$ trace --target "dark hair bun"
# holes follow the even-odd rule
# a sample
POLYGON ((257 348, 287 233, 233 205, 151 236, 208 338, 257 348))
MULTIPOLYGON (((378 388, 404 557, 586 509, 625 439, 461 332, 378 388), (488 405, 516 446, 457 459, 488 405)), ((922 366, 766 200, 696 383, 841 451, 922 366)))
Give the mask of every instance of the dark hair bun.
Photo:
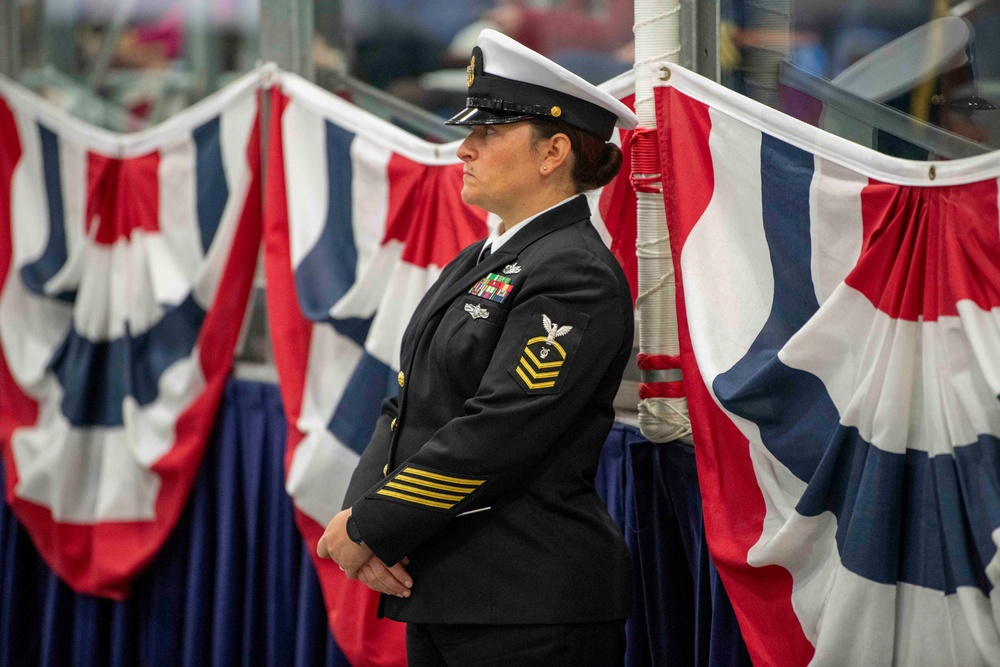
POLYGON ((569 137, 574 155, 573 180, 578 192, 582 192, 602 187, 607 184, 619 173, 623 160, 622 152, 617 145, 605 141, 598 135, 561 122, 538 119, 533 119, 529 121, 537 138, 547 138, 561 132, 569 137))
POLYGON ((589 190, 602 187, 612 181, 618 173, 622 165, 623 156, 619 146, 606 141, 600 149, 600 158, 585 171, 581 169, 582 161, 578 161, 574 173, 574 177, 581 190, 589 190))

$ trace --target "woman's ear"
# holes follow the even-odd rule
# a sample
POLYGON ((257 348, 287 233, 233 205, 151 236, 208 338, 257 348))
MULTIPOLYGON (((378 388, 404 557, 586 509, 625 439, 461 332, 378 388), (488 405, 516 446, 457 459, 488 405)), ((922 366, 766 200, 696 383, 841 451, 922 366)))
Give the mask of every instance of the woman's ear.
POLYGON ((552 173, 568 160, 572 152, 572 146, 569 137, 563 133, 557 133, 543 141, 542 146, 544 152, 541 170, 546 173, 552 173))

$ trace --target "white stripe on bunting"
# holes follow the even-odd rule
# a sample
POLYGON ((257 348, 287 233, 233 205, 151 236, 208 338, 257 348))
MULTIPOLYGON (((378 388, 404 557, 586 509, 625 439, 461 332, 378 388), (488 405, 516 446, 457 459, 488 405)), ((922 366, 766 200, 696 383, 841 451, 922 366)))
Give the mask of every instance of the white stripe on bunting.
POLYGON ((816 157, 814 162, 816 175, 810 189, 810 204, 811 266, 818 303, 823 304, 853 268, 861 252, 863 237, 863 230, 861 206, 861 191, 869 182, 867 178, 836 163, 816 157))
POLYGON ((701 369, 707 378, 728 369, 746 353, 746 347, 766 321, 771 305, 769 299, 773 283, 762 223, 759 164, 760 133, 723 115, 712 112, 713 127, 709 142, 715 168, 715 190, 702 219, 687 239, 681 260, 685 284, 693 290, 710 296, 687 305, 692 341, 697 357, 709 365, 701 369), (714 256, 719 266, 729 267, 727 271, 706 271, 686 264, 687 258, 714 256), (727 150, 736 149, 746 159, 738 161, 720 159, 727 150), (725 338, 700 334, 713 330, 730 332, 725 338), (744 308, 719 308, 724 303, 745 303, 744 308), (764 261, 748 261, 749 256, 764 261))

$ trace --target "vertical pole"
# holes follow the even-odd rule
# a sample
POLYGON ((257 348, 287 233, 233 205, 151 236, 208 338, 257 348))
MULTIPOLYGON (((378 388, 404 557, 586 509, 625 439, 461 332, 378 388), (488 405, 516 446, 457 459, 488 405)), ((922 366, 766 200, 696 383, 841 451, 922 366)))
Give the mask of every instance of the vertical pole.
POLYGON ((748 0, 745 8, 748 33, 756 35, 754 45, 745 49, 747 70, 745 75, 750 97, 776 109, 779 102, 778 82, 781 64, 789 60, 790 48, 791 7, 790 0, 748 0))
POLYGON ((679 63, 684 67, 716 82, 720 82, 721 76, 719 54, 720 0, 681 0, 681 49, 679 63))
POLYGON ((290 71, 312 81, 316 78, 312 58, 312 44, 315 6, 313 0, 260 0, 260 57, 265 62, 274 62, 285 71, 290 71))
POLYGON ((20 49, 20 33, 21 25, 18 0, 0 0, 0 73, 13 79, 17 79, 20 73, 21 56, 20 49))
POLYGON ((632 140, 632 174, 637 200, 637 247, 639 290, 637 301, 641 354, 638 362, 641 382, 638 423, 644 436, 652 442, 690 441, 691 430, 680 376, 674 273, 662 193, 661 170, 658 154, 657 132, 669 132, 670 128, 657 128, 653 84, 654 70, 664 79, 663 62, 677 63, 681 52, 681 5, 679 0, 635 0, 635 107, 639 123, 632 140))
POLYGON ((192 72, 196 73, 195 94, 199 98, 216 90, 218 83, 218 71, 217 54, 215 46, 216 37, 213 33, 210 12, 211 5, 203 0, 188 0, 185 13, 185 47, 192 72))

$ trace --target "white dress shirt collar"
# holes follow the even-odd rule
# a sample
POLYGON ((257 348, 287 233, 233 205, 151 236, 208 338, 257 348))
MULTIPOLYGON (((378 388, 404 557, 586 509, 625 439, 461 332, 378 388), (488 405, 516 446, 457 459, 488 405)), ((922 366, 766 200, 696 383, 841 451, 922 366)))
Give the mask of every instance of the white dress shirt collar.
POLYGON ((529 217, 512 227, 502 234, 498 234, 500 226, 499 223, 493 228, 481 251, 480 259, 488 247, 492 253, 498 250, 528 224, 543 214, 560 206, 580 195, 575 194, 544 210, 529 217))

